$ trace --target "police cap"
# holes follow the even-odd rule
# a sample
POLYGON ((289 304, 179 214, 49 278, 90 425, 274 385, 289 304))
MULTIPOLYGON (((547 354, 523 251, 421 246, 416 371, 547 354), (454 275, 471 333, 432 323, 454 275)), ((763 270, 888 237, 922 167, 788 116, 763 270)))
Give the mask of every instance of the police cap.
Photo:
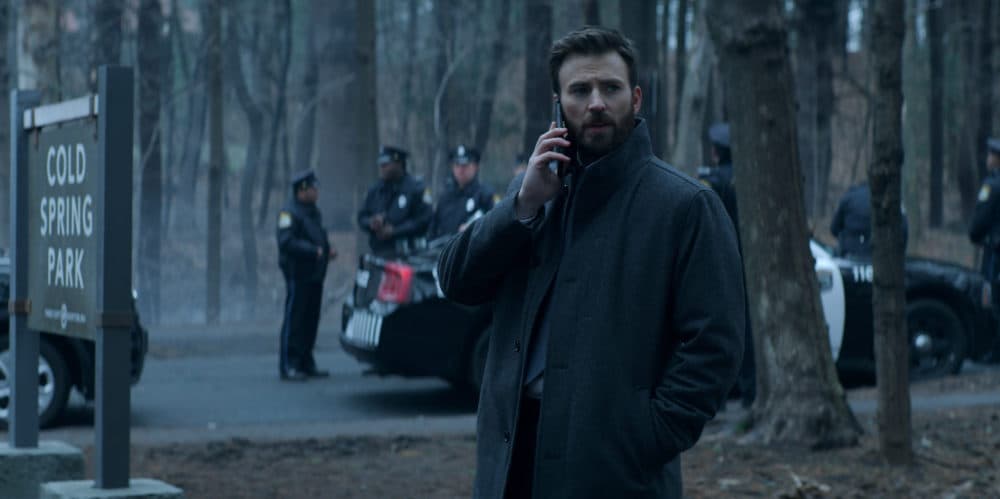
POLYGON ((459 145, 451 152, 450 157, 453 163, 460 164, 479 163, 480 155, 476 149, 464 146, 465 145, 459 145))
POLYGON ((406 159, 408 155, 408 152, 400 148, 384 145, 380 147, 377 163, 379 166, 392 162, 398 162, 405 165, 406 159))
POLYGON ((318 179, 313 169, 308 169, 306 170, 297 172, 292 175, 291 180, 292 187, 297 190, 303 188, 314 185, 318 183, 318 179))
POLYGON ((987 138, 987 146, 990 153, 1000 154, 1000 139, 992 138, 987 138))
POLYGON ((717 123, 710 126, 708 133, 710 141, 714 144, 723 147, 730 148, 730 131, 728 123, 717 123))

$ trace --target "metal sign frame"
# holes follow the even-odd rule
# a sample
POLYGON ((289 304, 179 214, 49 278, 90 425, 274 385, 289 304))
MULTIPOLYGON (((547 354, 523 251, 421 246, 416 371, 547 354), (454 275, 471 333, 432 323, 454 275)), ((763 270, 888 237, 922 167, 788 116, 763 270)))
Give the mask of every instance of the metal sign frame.
POLYGON ((130 408, 130 331, 133 320, 131 285, 133 134, 133 70, 127 67, 103 66, 99 68, 99 94, 39 107, 39 92, 16 90, 11 91, 11 298, 9 302, 13 360, 9 441, 14 448, 33 448, 38 446, 38 401, 37 370, 39 351, 39 332, 26 329, 26 320, 32 304, 26 275, 31 256, 28 250, 27 190, 29 169, 27 151, 29 136, 34 130, 97 115, 99 163, 95 169, 100 177, 96 193, 95 220, 104 228, 98 236, 96 304, 97 318, 95 384, 95 427, 96 439, 95 486, 102 489, 125 488, 129 486, 130 408))

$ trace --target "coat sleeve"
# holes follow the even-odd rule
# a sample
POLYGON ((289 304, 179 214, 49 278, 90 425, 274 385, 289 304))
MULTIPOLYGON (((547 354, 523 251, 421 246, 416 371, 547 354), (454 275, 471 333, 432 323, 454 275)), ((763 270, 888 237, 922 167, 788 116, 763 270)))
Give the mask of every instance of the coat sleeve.
POLYGON ((413 237, 425 235, 432 218, 433 214, 431 206, 423 200, 423 188, 421 185, 419 189, 415 189, 408 194, 408 201, 412 207, 410 214, 405 220, 394 227, 394 235, 398 237, 413 237))
POLYGON ((293 222, 290 226, 278 229, 278 242, 280 250, 296 257, 316 257, 319 246, 304 238, 298 236, 298 227, 302 222, 293 218, 293 222))
POLYGON ((725 401, 738 373, 744 349, 746 306, 742 264, 733 227, 719 199, 704 190, 692 197, 683 228, 676 230, 679 246, 674 261, 673 281, 668 283, 673 301, 669 304, 668 331, 664 332, 665 340, 677 345, 668 360, 659 384, 652 389, 651 408, 654 429, 661 456, 668 459, 691 447, 699 438, 703 428, 725 401))
POLYGON ((531 245, 532 229, 516 220, 515 199, 511 198, 498 203, 495 207, 450 241, 439 258, 437 266, 441 289, 447 298, 462 304, 477 305, 493 300, 506 273, 520 261, 525 261, 531 245))
POLYGON ((364 232, 369 234, 372 232, 369 226, 370 220, 375 214, 371 203, 373 195, 373 191, 370 189, 367 194, 361 209, 359 211, 357 217, 357 222, 360 229, 364 232))

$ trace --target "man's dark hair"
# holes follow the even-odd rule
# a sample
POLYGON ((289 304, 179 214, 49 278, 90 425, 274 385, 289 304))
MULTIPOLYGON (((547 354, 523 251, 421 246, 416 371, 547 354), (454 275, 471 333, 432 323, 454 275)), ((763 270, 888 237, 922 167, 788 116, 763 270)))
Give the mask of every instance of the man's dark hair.
POLYGON ((554 93, 560 94, 558 74, 561 67, 567 58, 573 55, 602 55, 613 51, 618 53, 627 65, 628 71, 629 85, 634 88, 637 84, 636 51, 632 42, 616 30, 597 26, 585 26, 570 33, 553 43, 549 58, 550 74, 554 93))

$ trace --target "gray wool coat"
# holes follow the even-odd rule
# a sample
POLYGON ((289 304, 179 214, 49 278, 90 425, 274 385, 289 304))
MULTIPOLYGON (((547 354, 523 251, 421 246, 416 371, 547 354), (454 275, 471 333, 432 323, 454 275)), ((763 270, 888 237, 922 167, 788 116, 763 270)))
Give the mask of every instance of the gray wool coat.
POLYGON ((639 121, 624 145, 588 167, 576 183, 576 198, 566 219, 571 228, 564 244, 561 224, 565 191, 547 205, 544 221, 530 228, 517 220, 512 195, 450 242, 437 264, 441 287, 448 298, 467 305, 494 302, 494 319, 478 413, 478 447, 474 497, 501 499, 510 463, 530 336, 535 331, 540 305, 551 285, 553 295, 547 314, 550 327, 533 487, 535 498, 660 498, 681 496, 679 454, 694 445, 735 381, 743 350, 745 303, 741 266, 735 231, 718 197, 709 189, 652 156, 646 123, 639 121))

